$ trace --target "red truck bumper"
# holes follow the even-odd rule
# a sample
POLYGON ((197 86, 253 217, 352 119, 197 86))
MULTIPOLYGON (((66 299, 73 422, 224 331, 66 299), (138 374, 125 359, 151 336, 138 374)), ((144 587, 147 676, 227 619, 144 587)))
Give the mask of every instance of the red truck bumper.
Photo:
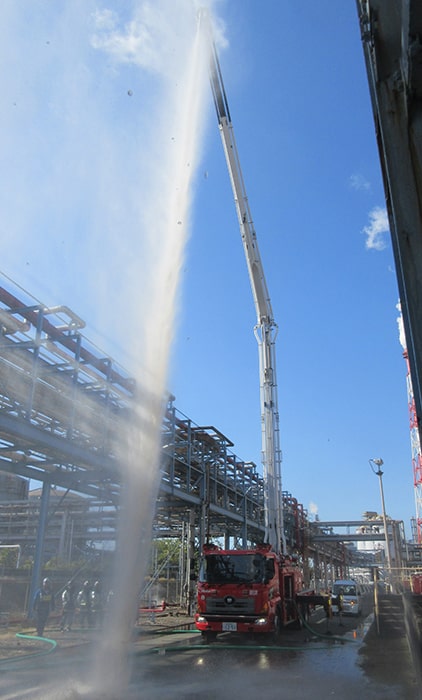
POLYGON ((270 633, 273 629, 273 622, 268 618, 261 617, 245 620, 233 620, 210 619, 199 613, 195 615, 195 627, 202 632, 208 632, 221 633, 225 632, 244 633, 270 633))

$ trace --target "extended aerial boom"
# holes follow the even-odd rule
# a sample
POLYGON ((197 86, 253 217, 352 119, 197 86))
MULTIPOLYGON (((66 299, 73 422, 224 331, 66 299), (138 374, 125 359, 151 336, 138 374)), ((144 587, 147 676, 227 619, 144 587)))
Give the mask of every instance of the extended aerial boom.
POLYGON ((232 186, 257 318, 255 330, 259 351, 262 447, 265 492, 266 540, 272 547, 275 552, 286 551, 283 519, 281 473, 281 460, 275 350, 275 343, 278 329, 274 319, 256 236, 245 188, 226 95, 219 63, 208 16, 203 12, 202 17, 203 26, 208 36, 210 55, 210 79, 224 151, 232 186))
POLYGON ((231 181, 248 268, 257 316, 258 324, 264 322, 276 328, 272 311, 271 303, 265 279, 257 241, 242 175, 227 99, 222 79, 221 71, 214 43, 211 43, 210 72, 210 80, 217 114, 218 122, 231 181))

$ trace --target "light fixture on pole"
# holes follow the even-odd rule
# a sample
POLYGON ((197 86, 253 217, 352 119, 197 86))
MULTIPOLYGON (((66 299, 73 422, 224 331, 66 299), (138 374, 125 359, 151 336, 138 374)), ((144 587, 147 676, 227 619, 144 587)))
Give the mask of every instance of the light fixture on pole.
POLYGON ((383 474, 381 467, 384 464, 382 458, 377 458, 373 459, 369 459, 369 463, 374 474, 378 476, 379 478, 381 501, 384 532, 385 541, 388 570, 391 584, 391 561, 389 541, 385 505, 383 486, 382 478, 383 474))

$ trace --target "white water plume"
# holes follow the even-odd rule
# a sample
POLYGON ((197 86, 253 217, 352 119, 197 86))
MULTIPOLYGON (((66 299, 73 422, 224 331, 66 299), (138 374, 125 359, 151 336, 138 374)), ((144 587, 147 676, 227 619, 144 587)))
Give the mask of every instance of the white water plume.
MULTIPOLYGON (((154 241, 148 292, 148 310, 143 319, 142 347, 138 348, 148 372, 148 381, 142 376, 142 386, 147 398, 144 403, 141 392, 138 408, 138 419, 128 429, 120 447, 119 458, 124 465, 122 497, 120 508, 118 547, 113 588, 113 601, 106 619, 106 627, 111 633, 104 635, 99 654, 95 691, 116 698, 129 683, 130 669, 127 645, 130 641, 130 630, 136 615, 137 595, 148 563, 152 522, 159 481, 160 439, 169 354, 172 340, 178 284, 189 223, 193 178, 198 160, 200 139, 204 118, 205 91, 207 87, 207 48, 190 21, 178 35, 178 45, 171 52, 165 51, 164 66, 175 81, 168 93, 164 115, 157 115, 164 125, 163 137, 167 138, 168 148, 162 150, 159 168, 152 166, 158 197, 153 197, 143 215, 154 241), (179 68, 174 76, 175 58, 179 68)), ((138 44, 132 40, 134 32, 131 24, 131 38, 126 34, 119 38, 115 31, 102 46, 109 49, 113 47, 128 60, 135 60, 138 44), (130 50, 124 51, 125 44, 130 50)), ((141 32, 138 24, 136 33, 137 38, 149 36, 148 56, 159 56, 160 33, 141 32)), ((184 18, 178 17, 178 27, 182 28, 188 3, 178 2, 179 10, 184 9, 184 18)), ((155 30, 160 25, 155 9, 153 13, 155 30)), ((167 30, 175 28, 166 24, 167 30)), ((152 64, 157 69, 157 59, 152 64)))

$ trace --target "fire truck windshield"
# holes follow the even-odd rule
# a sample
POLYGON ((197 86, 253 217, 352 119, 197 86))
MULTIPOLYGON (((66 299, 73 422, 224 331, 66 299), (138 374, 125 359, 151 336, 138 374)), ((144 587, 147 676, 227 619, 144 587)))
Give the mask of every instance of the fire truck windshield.
POLYGON ((265 573, 265 558, 262 554, 252 553, 250 554, 210 554, 205 556, 201 566, 200 577, 200 581, 210 584, 235 583, 260 583, 264 581, 265 573))

